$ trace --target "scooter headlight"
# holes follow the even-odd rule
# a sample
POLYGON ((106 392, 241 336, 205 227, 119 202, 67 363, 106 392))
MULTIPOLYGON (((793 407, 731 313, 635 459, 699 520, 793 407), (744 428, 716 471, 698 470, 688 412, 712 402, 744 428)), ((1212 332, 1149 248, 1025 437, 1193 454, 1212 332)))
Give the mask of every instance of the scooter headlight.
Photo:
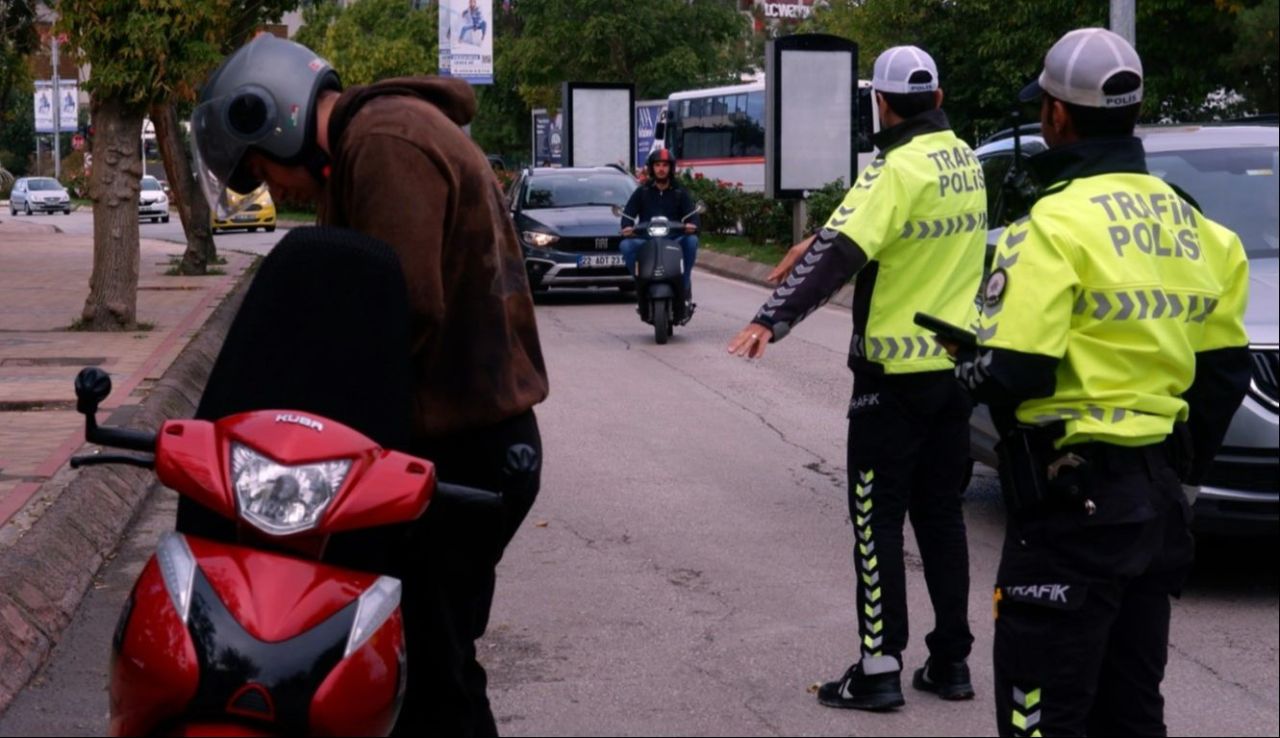
POLYGON ((277 463, 240 444, 232 444, 231 474, 241 516, 257 528, 271 535, 289 535, 314 528, 342 485, 352 465, 351 460, 335 460, 295 466, 288 466, 277 463))
POLYGON ((648 233, 650 237, 663 238, 667 237, 670 232, 670 227, 666 224, 654 224, 649 226, 648 233))

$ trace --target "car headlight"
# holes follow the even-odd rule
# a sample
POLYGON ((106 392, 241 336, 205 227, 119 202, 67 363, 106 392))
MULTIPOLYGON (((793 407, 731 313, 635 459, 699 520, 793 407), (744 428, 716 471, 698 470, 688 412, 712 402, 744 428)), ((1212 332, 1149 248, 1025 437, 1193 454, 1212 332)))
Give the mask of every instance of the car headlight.
POLYGON ((560 240, 560 237, 552 234, 533 231, 523 231, 521 235, 526 244, 539 248, 546 248, 560 240))
POLYGON ((659 225, 655 224, 650 226, 647 230, 650 237, 656 237, 660 238, 667 237, 670 231, 670 227, 665 224, 659 225))
POLYGON ((279 464, 240 444, 232 444, 231 474, 241 517, 269 535, 289 535, 314 528, 342 485, 352 465, 351 460, 333 460, 295 466, 279 464))

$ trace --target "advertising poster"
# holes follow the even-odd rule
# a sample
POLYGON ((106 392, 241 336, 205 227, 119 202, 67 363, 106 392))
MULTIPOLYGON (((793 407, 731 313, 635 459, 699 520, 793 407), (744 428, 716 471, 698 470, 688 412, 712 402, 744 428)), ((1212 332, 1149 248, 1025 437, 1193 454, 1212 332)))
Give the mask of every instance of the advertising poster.
POLYGON ((451 13, 448 0, 440 0, 438 10, 438 75, 443 76, 451 76, 451 45, 450 40, 451 24, 451 13))
POLYGON ((561 166, 563 161, 562 117, 560 113, 550 117, 545 109, 538 108, 532 112, 533 140, 533 155, 532 159, 534 166, 561 166))
POLYGON ((55 100, 52 81, 37 81, 34 95, 35 129, 36 133, 54 134, 54 114, 60 114, 59 124, 61 132, 74 132, 78 127, 78 88, 74 81, 59 82, 58 100, 55 100))
POLYGON ((654 101, 643 101, 636 103, 636 117, 635 121, 636 139, 636 151, 635 160, 637 168, 645 162, 653 147, 657 125, 666 108, 667 104, 663 99, 654 101))
POLYGON ((474 85, 493 84, 493 0, 440 0, 440 73, 460 78, 474 85))

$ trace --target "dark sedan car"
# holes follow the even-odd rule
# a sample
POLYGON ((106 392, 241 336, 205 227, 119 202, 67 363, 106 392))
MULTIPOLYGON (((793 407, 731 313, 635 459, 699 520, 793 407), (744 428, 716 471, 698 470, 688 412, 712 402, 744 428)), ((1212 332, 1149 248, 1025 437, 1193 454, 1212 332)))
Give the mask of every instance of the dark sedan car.
POLYGON ((612 214, 611 207, 624 205, 637 185, 635 178, 616 166, 587 168, 533 168, 522 171, 508 193, 510 211, 523 248, 530 284, 535 291, 544 291, 552 287, 580 287, 615 286, 625 290, 634 289, 634 279, 625 269, 619 246, 621 237, 618 217, 612 214))

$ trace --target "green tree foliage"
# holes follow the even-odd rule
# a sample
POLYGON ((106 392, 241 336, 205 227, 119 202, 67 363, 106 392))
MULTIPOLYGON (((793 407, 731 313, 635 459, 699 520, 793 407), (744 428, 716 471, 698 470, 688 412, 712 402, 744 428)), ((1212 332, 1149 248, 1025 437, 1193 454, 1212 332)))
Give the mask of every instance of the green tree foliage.
MULTIPOLYGON (((806 30, 822 30, 858 41, 863 76, 869 77, 871 65, 879 51, 898 44, 918 44, 936 58, 946 96, 945 106, 958 132, 975 139, 1005 125, 1019 89, 1037 75, 1046 51, 1066 30, 1108 24, 1108 5, 1103 2, 1079 2, 1075 0, 1038 0, 1034 3, 999 0, 834 0, 818 10, 806 30)), ((1236 21, 1229 2, 1196 0, 1143 0, 1137 3, 1136 45, 1144 60, 1146 90, 1143 116, 1145 120, 1191 120, 1206 117, 1205 97, 1220 88, 1240 89, 1243 78, 1227 70, 1224 63, 1236 40, 1236 21)))
POLYGON ((1280 26, 1280 0, 1265 0, 1251 8, 1241 8, 1237 11, 1235 27, 1236 39, 1232 52, 1226 60, 1229 69, 1237 75, 1240 83, 1237 88, 1247 99, 1254 111, 1264 113, 1277 113, 1280 102, 1280 86, 1277 67, 1280 62, 1280 41, 1277 30, 1280 26))
POLYGON ((564 81, 634 81, 638 98, 665 98, 672 90, 735 82, 740 72, 748 70, 749 19, 738 12, 735 0, 522 0, 515 6, 523 21, 522 35, 509 41, 512 64, 523 100, 530 106, 555 108, 560 84, 564 81))
MULTIPOLYGON (((130 330, 136 326, 136 293, 139 263, 137 200, 142 169, 139 132, 145 113, 173 122, 172 103, 192 99, 201 81, 229 47, 238 46, 262 21, 278 19, 284 10, 296 5, 296 0, 59 0, 57 30, 68 35, 67 51, 79 54, 93 69, 84 86, 91 96, 90 108, 95 127, 91 189, 94 202, 94 268, 82 317, 84 325, 95 330, 130 330)), ((166 171, 188 173, 184 160, 181 170, 170 169, 174 154, 166 154, 166 171)), ((189 181, 174 181, 175 190, 188 187, 189 181)))
POLYGON ((304 25, 295 38, 332 63, 346 85, 367 84, 384 78, 435 73, 438 65, 438 7, 414 9, 407 0, 360 0, 343 9, 335 3, 318 3, 304 10, 304 25))
POLYGON ((31 104, 32 82, 26 59, 38 47, 39 39, 35 25, 35 9, 33 3, 20 0, 0 0, 0 169, 8 168, 12 174, 22 175, 27 172, 26 155, 35 148, 31 104))

